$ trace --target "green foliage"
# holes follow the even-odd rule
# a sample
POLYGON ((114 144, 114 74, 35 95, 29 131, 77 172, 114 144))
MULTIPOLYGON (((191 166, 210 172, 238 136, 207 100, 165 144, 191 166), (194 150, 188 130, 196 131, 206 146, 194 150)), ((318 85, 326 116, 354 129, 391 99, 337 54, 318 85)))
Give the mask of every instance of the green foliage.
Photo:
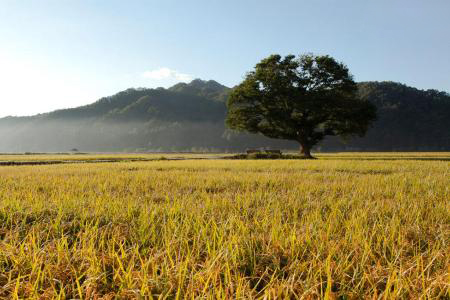
POLYGON ((232 91, 227 103, 228 111, 226 123, 232 129, 254 133, 260 133, 271 138, 293 140, 300 143, 307 157, 312 146, 323 140, 326 135, 339 136, 364 135, 370 124, 376 118, 375 107, 367 101, 362 101, 356 96, 357 86, 353 80, 346 66, 327 56, 303 55, 297 58, 291 54, 283 58, 279 55, 272 55, 256 65, 255 70, 247 74, 246 79, 232 91))

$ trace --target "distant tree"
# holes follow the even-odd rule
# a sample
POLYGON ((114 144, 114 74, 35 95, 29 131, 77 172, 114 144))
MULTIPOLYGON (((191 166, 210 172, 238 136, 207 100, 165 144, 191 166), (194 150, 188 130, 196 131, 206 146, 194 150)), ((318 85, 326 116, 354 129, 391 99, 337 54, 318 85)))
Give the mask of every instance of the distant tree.
POLYGON ((291 140, 299 142, 301 146, 301 151, 306 158, 311 158, 311 148, 327 136, 349 136, 356 135, 363 136, 371 123, 376 117, 376 108, 368 102, 360 100, 356 95, 357 86, 345 65, 336 61, 331 56, 316 56, 308 53, 297 58, 293 54, 283 58, 279 55, 272 55, 258 63, 254 70, 247 74, 245 80, 232 91, 227 101, 228 111, 226 121, 228 127, 235 130, 253 133, 259 133, 271 138, 291 140))

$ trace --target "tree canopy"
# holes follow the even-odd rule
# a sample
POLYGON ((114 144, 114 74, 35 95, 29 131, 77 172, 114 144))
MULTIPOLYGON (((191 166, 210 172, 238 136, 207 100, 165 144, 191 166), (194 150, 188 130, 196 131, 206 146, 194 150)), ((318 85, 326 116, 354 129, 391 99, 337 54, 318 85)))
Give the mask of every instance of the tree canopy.
POLYGON ((247 74, 245 80, 232 91, 227 102, 228 111, 226 121, 227 126, 238 131, 246 131, 252 133, 259 133, 271 138, 283 139, 296 141, 300 144, 305 157, 311 158, 310 149, 327 136, 349 136, 356 135, 363 136, 376 116, 376 108, 369 102, 360 100, 357 96, 357 86, 345 65, 328 56, 316 56, 309 53, 298 57, 290 55, 283 58, 279 55, 272 55, 264 59, 256 65, 255 69, 247 74))

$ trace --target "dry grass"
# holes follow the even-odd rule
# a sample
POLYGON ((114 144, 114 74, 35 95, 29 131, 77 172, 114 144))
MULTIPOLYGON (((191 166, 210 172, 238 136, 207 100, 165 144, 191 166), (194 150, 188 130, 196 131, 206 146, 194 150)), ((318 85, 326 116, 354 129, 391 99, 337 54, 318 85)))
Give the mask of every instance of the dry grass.
MULTIPOLYGON (((395 160, 362 160, 364 154, 354 156, 330 155, 314 161, 296 160, 265 161, 213 160, 200 160, 0 167, 0 298, 61 298, 105 299, 146 297, 163 298, 319 298, 336 299, 449 298, 450 184, 450 161, 412 160, 411 154, 397 155, 395 160)), ((448 159, 450 155, 438 154, 448 159)))

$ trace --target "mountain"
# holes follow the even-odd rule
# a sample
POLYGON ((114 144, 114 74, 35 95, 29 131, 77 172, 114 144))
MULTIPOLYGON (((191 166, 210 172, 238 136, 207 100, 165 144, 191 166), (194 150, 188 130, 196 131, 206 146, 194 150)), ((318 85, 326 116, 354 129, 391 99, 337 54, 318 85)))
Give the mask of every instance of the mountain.
POLYGON ((188 84, 186 83, 179 83, 168 89, 168 90, 185 94, 195 95, 215 100, 216 101, 225 103, 228 95, 231 89, 213 80, 206 81, 199 79, 195 79, 188 84))
POLYGON ((235 150, 239 147, 258 147, 262 145, 280 145, 291 148, 291 143, 283 141, 274 141, 260 136, 238 135, 227 131, 224 125, 224 120, 226 113, 225 99, 230 89, 214 81, 204 81, 197 79, 188 84, 178 84, 168 89, 159 88, 155 89, 128 89, 111 96, 102 98, 92 104, 75 108, 59 110, 30 117, 9 117, 0 119, 0 152, 60 152, 76 148, 82 151, 186 151, 235 150))
POLYGON ((360 97, 375 104, 377 108, 378 120, 364 138, 351 141, 354 147, 374 149, 382 151, 400 150, 404 151, 429 150, 450 150, 450 94, 434 90, 421 90, 397 83, 391 82, 363 82, 358 84, 360 97))
MULTIPOLYGON (((226 98, 231 89, 211 80, 207 81, 196 79, 189 83, 179 83, 168 89, 129 89, 99 100, 89 105, 42 114, 30 117, 9 117, 0 119, 0 152, 58 152, 76 148, 82 151, 219 151, 236 151, 251 147, 270 147, 286 149, 297 149, 298 145, 294 142, 269 139, 258 135, 238 134, 228 131, 223 124, 226 113, 226 98)), ((433 90, 424 91, 393 82, 363 82, 358 84, 360 97, 375 104, 378 109, 378 119, 365 137, 351 139, 345 143, 337 138, 329 138, 317 148, 324 151, 336 150, 381 151, 389 150, 406 151, 423 150, 421 151, 450 150, 450 96, 446 93, 433 90)))

